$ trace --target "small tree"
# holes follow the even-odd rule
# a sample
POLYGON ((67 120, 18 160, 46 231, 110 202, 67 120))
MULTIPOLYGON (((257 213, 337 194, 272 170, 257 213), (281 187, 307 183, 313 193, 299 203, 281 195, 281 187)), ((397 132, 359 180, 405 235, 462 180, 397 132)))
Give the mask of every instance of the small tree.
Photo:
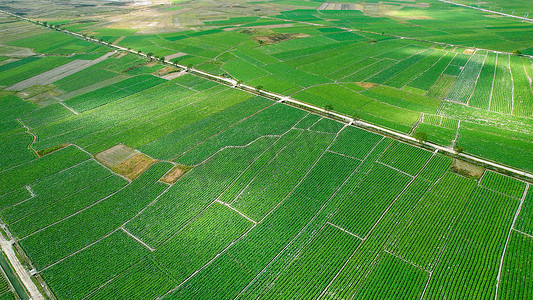
POLYGON ((188 71, 192 70, 193 66, 194 65, 190 64, 187 66, 187 71, 188 71))
POLYGON ((151 61, 153 57, 153 53, 152 52, 148 52, 147 55, 147 56, 151 61))
POLYGON ((413 134, 413 138, 414 136, 419 142, 423 142, 427 141, 427 133, 426 133, 422 131, 417 131, 413 134))
POLYGON ((523 53, 519 50, 513 50, 512 53, 516 55, 521 56, 522 54, 523 53))
POLYGON ((261 85, 259 85, 255 87, 255 89, 258 93, 259 92, 263 89, 263 86, 261 85))
POLYGON ((333 110, 334 109, 332 105, 330 104, 328 104, 324 106, 324 109, 327 111, 325 112, 329 112, 333 110))
POLYGON ((465 150, 466 149, 462 146, 456 146, 458 145, 454 146, 454 151, 458 153, 463 153, 465 150))
POLYGON ((352 116, 352 117, 354 121, 358 121, 360 118, 359 114, 358 113, 354 113, 352 116))
POLYGON ((239 87, 241 86, 242 82, 241 80, 236 80, 236 86, 239 87))

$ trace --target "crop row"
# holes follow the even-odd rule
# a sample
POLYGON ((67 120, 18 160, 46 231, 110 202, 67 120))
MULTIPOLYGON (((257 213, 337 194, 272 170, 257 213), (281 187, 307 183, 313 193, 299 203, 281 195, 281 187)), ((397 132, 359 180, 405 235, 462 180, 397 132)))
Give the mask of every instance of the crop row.
POLYGON ((533 117, 533 91, 531 87, 531 84, 525 72, 524 64, 533 63, 529 60, 514 56, 511 56, 510 63, 514 87, 513 91, 514 91, 513 99, 514 105, 513 115, 528 117, 533 117))
POLYGON ((474 91, 468 103, 471 106, 488 110, 490 102, 492 91, 492 87, 494 79, 495 74, 496 62, 497 55, 493 52, 489 52, 486 58, 474 91))
POLYGON ((513 100, 512 89, 513 84, 512 82, 510 66, 510 55, 498 54, 497 60, 496 71, 494 78, 494 83, 492 93, 490 108, 491 111, 494 111, 507 114, 511 114, 512 110, 512 104, 513 100))
POLYGON ((457 102, 466 104, 470 98, 473 92, 484 62, 486 55, 476 54, 471 56, 468 62, 461 73, 456 82, 452 91, 448 94, 446 99, 457 102))
POLYGON ((521 198, 523 194, 526 187, 526 183, 512 178, 512 177, 505 176, 491 171, 486 171, 480 183, 480 185, 485 187, 502 193, 516 198, 521 198))
POLYGON ((455 55, 455 53, 451 52, 447 52, 444 56, 440 58, 440 60, 431 67, 417 78, 408 83, 408 87, 409 86, 423 90, 429 90, 434 84, 436 82, 455 55))
POLYGON ((380 158, 379 161, 390 166, 398 169, 413 176, 421 170, 425 163, 429 160, 431 156, 431 152, 418 148, 409 145, 404 143, 398 142, 394 142, 385 152, 380 158))

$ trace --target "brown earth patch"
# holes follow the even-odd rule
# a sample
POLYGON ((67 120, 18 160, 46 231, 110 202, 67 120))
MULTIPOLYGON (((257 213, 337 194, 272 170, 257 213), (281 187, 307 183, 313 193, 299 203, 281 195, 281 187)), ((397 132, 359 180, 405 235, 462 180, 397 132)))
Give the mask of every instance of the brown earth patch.
POLYGON ((481 177, 485 170, 485 168, 466 162, 461 160, 455 159, 451 167, 451 171, 463 176, 470 178, 472 178, 477 179, 481 177))
POLYGON ((173 184, 190 170, 193 168, 190 166, 181 165, 177 165, 174 167, 161 178, 160 181, 169 184, 173 184))
POLYGON ((463 51, 464 54, 468 54, 470 55, 475 53, 475 49, 467 49, 463 51))
POLYGON ((374 87, 378 86, 378 84, 369 82, 356 82, 356 84, 366 89, 374 88, 374 87))
POLYGON ((100 162, 106 166, 110 168, 127 159, 136 153, 134 149, 122 144, 120 144, 113 147, 103 151, 95 155, 95 159, 96 159, 100 162))
POLYGON ((117 173, 122 175, 131 180, 133 180, 137 178, 153 164, 157 161, 151 158, 144 154, 139 153, 127 159, 112 167, 112 170, 117 173))
POLYGON ((169 74, 175 72, 180 71, 178 68, 170 66, 166 66, 154 72, 153 75, 157 76, 161 76, 169 74))

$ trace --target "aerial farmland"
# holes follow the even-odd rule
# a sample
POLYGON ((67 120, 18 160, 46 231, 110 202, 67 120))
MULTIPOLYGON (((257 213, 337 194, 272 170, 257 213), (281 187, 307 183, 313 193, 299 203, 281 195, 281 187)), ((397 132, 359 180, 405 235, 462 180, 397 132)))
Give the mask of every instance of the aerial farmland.
POLYGON ((533 4, 528 1, 362 0, 221 0, 87 0, 83 1, 17 0, 0 3, 0 282, 0 299, 533 299, 533 19, 529 17, 533 4))

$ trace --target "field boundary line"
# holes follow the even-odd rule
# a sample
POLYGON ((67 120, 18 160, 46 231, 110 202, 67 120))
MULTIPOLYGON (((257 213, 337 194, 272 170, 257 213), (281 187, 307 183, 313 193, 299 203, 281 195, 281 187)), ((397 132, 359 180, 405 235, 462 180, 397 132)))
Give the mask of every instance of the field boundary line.
POLYGON ((72 108, 68 106, 64 103, 62 102, 64 101, 59 101, 60 104, 70 111, 75 115, 76 115, 80 114, 72 108))
POLYGON ((24 240, 36 234, 53 226, 57 224, 73 217, 94 206, 111 197, 118 193, 130 185, 131 184, 127 184, 122 187, 116 191, 89 205, 80 210, 57 221, 44 227, 43 227, 36 231, 18 240, 20 241, 24 240))
POLYGON ((511 230, 513 230, 528 237, 533 239, 533 235, 531 235, 529 234, 514 228, 511 230))
POLYGON ((221 201, 220 200, 216 200, 214 201, 225 206, 229 208, 237 213, 243 217, 247 220, 253 223, 254 225, 258 223, 257 222, 248 217, 241 212, 234 208, 229 204, 221 201))
MULTIPOLYGON (((28 146, 29 149, 32 150, 37 157, 37 158, 41 157, 39 154, 33 147, 37 139, 36 135, 32 133, 30 128, 25 124, 24 124, 20 118, 15 119, 26 129, 26 133, 32 136, 33 138, 32 142, 28 146)), ((11 169, 12 168, 8 168, 7 170, 11 169)), ((5 171, 5 170, 2 170, 2 172, 5 171)))
POLYGON ((255 228, 256 224, 254 224, 237 239, 233 241, 225 247, 222 251, 217 254, 205 264, 201 267, 195 271, 178 285, 164 294, 160 296, 158 296, 154 299, 160 299, 176 291, 182 286, 188 282, 191 279, 198 273, 213 263, 218 257, 222 255, 230 248, 236 243, 246 236, 249 232, 255 228))
POLYGON ((30 198, 36 197, 35 196, 35 195, 31 187, 32 186, 26 185, 24 186, 26 189, 30 194, 30 198))
POLYGON ((499 299, 498 298, 498 294, 500 283, 501 278, 501 274, 505 257, 507 248, 511 237, 511 234, 515 226, 517 220, 519 216, 524 202, 530 186, 528 183, 525 190, 524 190, 522 198, 521 198, 519 206, 516 212, 512 223, 509 231, 500 261, 496 283, 495 300, 499 299))
POLYGON ((139 238, 130 233, 129 231, 122 226, 121 225, 120 229, 129 236, 141 244, 146 248, 152 252, 156 251, 155 250, 144 242, 139 238))
POLYGON ((257 157, 251 163, 231 184, 222 194, 217 197, 217 200, 232 186, 236 183, 239 179, 258 159, 270 149, 271 149, 273 145, 281 140, 281 138, 291 131, 294 130, 298 130, 301 132, 288 143, 281 148, 274 154, 272 158, 267 161, 256 173, 241 190, 229 204, 232 205, 244 192, 255 180, 261 171, 268 165, 278 157, 281 152, 294 142, 294 140, 301 136, 305 130, 297 128, 292 127, 284 133, 270 146, 257 157))
POLYGON ((512 70, 511 65, 511 58, 509 55, 509 72, 511 80, 511 110, 510 115, 513 116, 514 108, 514 94, 515 96, 514 89, 515 84, 514 83, 514 79, 512 70))
POLYGON ((36 274, 39 274, 48 269, 75 255, 96 244, 102 240, 110 236, 119 230, 119 228, 113 230, 109 233, 99 238, 95 241, 91 243, 90 243, 74 252, 73 252, 53 263, 47 266, 36 272, 36 274))
POLYGON ((389 168, 390 168, 398 172, 411 178, 414 178, 415 176, 409 174, 396 168, 389 165, 378 160, 374 163, 377 163, 389 168))
POLYGON ((427 280, 423 291, 419 299, 420 300, 422 300, 424 297, 430 282, 433 274, 433 271, 429 271, 429 275, 427 280))
MULTIPOLYGON (((388 212, 397 201, 418 177, 421 173, 426 167, 432 159, 437 153, 439 151, 435 150, 432 155, 426 162, 423 166, 417 173, 415 176, 411 176, 411 180, 409 182, 402 190, 389 205, 385 211, 381 214, 380 218, 376 221, 372 227, 365 236, 364 239, 365 241, 373 231, 375 228, 388 212)), ((376 161, 376 163, 381 163, 378 161, 376 161)))
POLYGON ((459 137, 459 132, 461 124, 461 120, 458 120, 458 122, 455 135, 453 142, 452 140, 452 145, 455 146, 459 137))
POLYGON ((403 258, 398 255, 391 252, 386 249, 383 249, 384 252, 387 253, 392 256, 403 261, 408 264, 419 269, 428 273, 429 274, 433 273, 432 272, 422 267, 417 265, 414 263, 403 258))
POLYGON ((530 19, 526 17, 522 17, 504 13, 482 8, 454 2, 445 0, 436 0, 445 3, 454 5, 468 8, 478 10, 484 12, 501 15, 502 16, 519 19, 523 21, 533 22, 533 19, 530 19))
POLYGON ((328 221, 327 223, 326 221, 326 225, 331 225, 331 226, 336 228, 344 232, 361 240, 362 242, 363 240, 362 238, 358 236, 353 233, 350 232, 345 229, 338 226, 328 221))
MULTIPOLYGON (((191 151, 200 145, 217 136, 223 132, 229 129, 234 127, 250 118, 267 109, 270 108, 276 104, 276 102, 273 102, 273 103, 243 118, 219 131, 212 135, 197 143, 192 147, 183 152, 177 156, 171 159, 172 161, 175 160, 191 151)), ((177 130, 172 132, 172 133, 177 131, 177 130)))
POLYGON ((337 155, 338 155, 351 159, 356 160, 362 162, 362 160, 354 157, 343 154, 335 151, 329 150, 326 151, 337 155))

